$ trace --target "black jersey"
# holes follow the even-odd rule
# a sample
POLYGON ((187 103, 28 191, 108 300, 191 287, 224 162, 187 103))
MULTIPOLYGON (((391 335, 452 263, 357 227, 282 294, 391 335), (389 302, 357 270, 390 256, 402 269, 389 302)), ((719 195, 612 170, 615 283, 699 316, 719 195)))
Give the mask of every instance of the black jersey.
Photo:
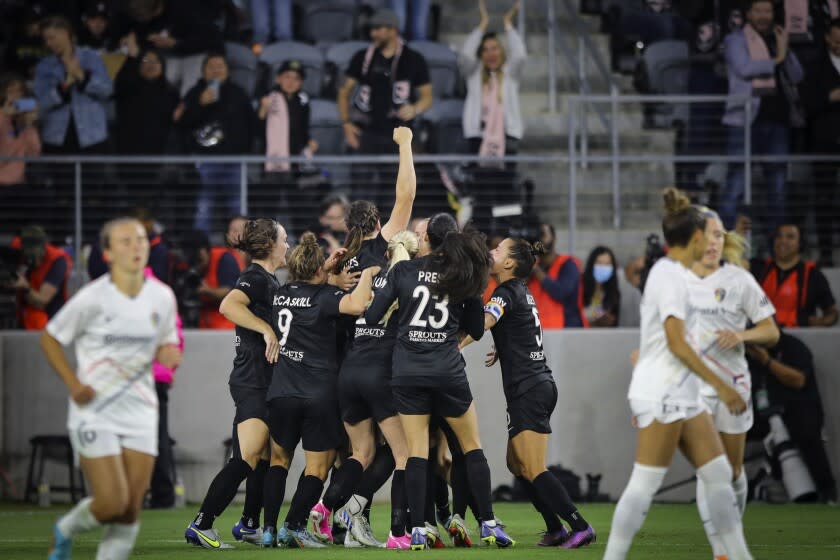
POLYGON ((346 293, 332 286, 301 283, 291 283, 279 288, 273 299, 273 324, 281 347, 279 360, 274 366, 272 378, 268 393, 268 399, 280 397, 295 397, 313 399, 334 396, 337 372, 335 337, 336 320, 339 315, 339 303, 346 293))
POLYGON ((522 395, 534 386, 546 380, 554 381, 550 370, 547 365, 543 348, 543 333, 535 301, 525 282, 516 278, 503 283, 496 288, 490 300, 484 307, 485 312, 493 316, 497 322, 491 330, 502 371, 504 390, 508 402, 522 395))
MULTIPOLYGON (((263 389, 267 388, 271 378, 272 366, 265 358, 265 345, 263 334, 237 325, 235 329, 235 349, 236 353, 229 381, 230 385, 263 389)), ((257 264, 251 263, 240 275, 234 288, 246 294, 250 301, 248 308, 254 315, 272 325, 272 300, 280 285, 276 277, 257 264)))
MULTIPOLYGON (((364 316, 360 316, 355 322, 353 329, 353 340, 352 345, 345 358, 345 362, 351 362, 355 368, 360 364, 379 364, 385 361, 389 366, 397 334, 398 318, 397 313, 393 313, 389 319, 387 325, 380 323, 368 324, 364 316)), ((382 270, 373 281, 373 291, 374 297, 387 285, 388 277, 386 270, 382 270)))
POLYGON ((357 255, 349 260, 345 267, 352 272, 359 272, 367 268, 374 266, 379 266, 385 268, 387 265, 387 255, 388 243, 379 232, 375 238, 363 240, 361 246, 357 255))
POLYGON ((483 333, 483 312, 480 298, 471 298, 458 304, 454 304, 433 294, 430 287, 437 282, 437 273, 428 271, 429 257, 397 263, 388 274, 386 283, 377 294, 365 315, 367 324, 377 324, 394 301, 399 301, 397 338, 393 356, 393 384, 436 385, 441 378, 464 373, 464 362, 458 347, 457 332, 461 329, 477 340, 483 333))

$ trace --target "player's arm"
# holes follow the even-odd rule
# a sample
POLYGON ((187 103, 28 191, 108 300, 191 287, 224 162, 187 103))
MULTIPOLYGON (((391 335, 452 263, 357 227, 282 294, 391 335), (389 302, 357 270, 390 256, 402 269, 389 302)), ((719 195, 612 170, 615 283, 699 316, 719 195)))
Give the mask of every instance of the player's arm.
POLYGON ((391 239, 395 234, 406 229, 411 217, 416 191, 416 176, 413 161, 412 148, 411 144, 413 136, 411 129, 407 127, 394 128, 393 141, 399 145, 399 168, 396 183, 396 196, 395 203, 388 221, 382 228, 381 234, 386 241, 391 239))
MULTIPOLYGON (((490 330, 497 324, 498 320, 494 314, 486 308, 488 304, 484 308, 484 331, 490 330)), ((462 339, 459 344, 459 349, 463 350, 467 346, 476 341, 473 337, 467 334, 462 339)))
POLYGON ((734 389, 725 384, 721 379, 710 370, 687 342, 685 338, 684 320, 669 315, 664 322, 664 326, 669 350, 694 373, 715 389, 721 399, 731 411, 737 414, 743 413, 746 409, 746 404, 734 389))
POLYGON ((731 349, 743 343, 750 343, 770 347, 774 346, 778 341, 780 334, 778 327, 772 317, 768 317, 758 322, 753 328, 742 331, 721 330, 716 332, 718 336, 717 343, 723 349, 731 349))
POLYGON ((71 366, 60 342, 45 330, 42 334, 39 341, 42 350, 48 362, 68 388, 71 397, 77 404, 82 405, 92 400, 95 395, 93 388, 82 383, 71 366))
POLYGON ((279 344, 275 333, 271 325, 255 315, 248 307, 251 301, 248 295, 238 288, 234 288, 225 296, 220 305, 219 312, 236 325, 255 332, 262 334, 266 345, 266 358, 269 363, 275 363, 279 356, 279 344))
POLYGON ((374 277, 379 273, 380 267, 369 267, 363 271, 359 279, 359 283, 351 293, 346 295, 340 300, 339 307, 339 313, 356 316, 361 315, 367 308, 372 296, 372 282, 374 277))

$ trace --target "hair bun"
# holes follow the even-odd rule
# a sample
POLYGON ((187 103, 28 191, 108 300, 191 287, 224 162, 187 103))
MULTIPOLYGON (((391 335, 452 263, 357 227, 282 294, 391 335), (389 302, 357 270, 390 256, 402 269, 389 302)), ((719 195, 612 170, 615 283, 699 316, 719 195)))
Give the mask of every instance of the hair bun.
POLYGON ((690 199, 681 191, 673 187, 668 187, 663 192, 663 198, 665 211, 666 215, 675 215, 685 211, 686 210, 691 207, 690 199))
POLYGON ((317 245, 318 243, 317 238, 313 232, 306 232, 301 235, 300 242, 301 245, 317 245))

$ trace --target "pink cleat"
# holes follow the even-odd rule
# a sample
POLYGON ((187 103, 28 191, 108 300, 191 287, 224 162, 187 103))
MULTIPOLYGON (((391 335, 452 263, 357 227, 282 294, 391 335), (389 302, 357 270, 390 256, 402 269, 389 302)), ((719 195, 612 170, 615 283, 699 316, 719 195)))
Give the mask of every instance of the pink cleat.
POLYGON ((325 543, 333 543, 334 541, 332 533, 332 529, 330 520, 332 512, 324 506, 323 502, 319 502, 311 509, 309 517, 309 523, 312 528, 312 534, 319 540, 325 543))
POLYGON ((385 548, 390 549, 409 549, 411 544, 411 537, 407 535, 398 536, 396 537, 390 532, 385 548))

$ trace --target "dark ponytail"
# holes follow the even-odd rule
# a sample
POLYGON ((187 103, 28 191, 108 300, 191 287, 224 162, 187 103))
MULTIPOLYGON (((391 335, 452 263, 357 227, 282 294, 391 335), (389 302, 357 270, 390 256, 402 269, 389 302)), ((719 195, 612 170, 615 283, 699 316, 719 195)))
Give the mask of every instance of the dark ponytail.
POLYGON ((238 243, 233 244, 233 248, 247 253, 252 259, 259 260, 267 259, 271 254, 275 246, 280 225, 272 219, 262 218, 254 220, 248 220, 244 226, 242 235, 238 243))
POLYGON ((513 272, 514 277, 518 279, 525 279, 529 277, 538 258, 548 253, 545 247, 540 241, 533 243, 521 238, 514 238, 509 249, 508 256, 516 262, 513 272))
POLYGON ((348 234, 345 243, 346 252, 338 262, 335 270, 340 271, 344 269, 350 261, 358 255, 365 238, 376 230, 380 218, 378 210, 372 202, 362 200, 354 202, 350 207, 345 221, 348 229, 348 234))
POLYGON ((663 191, 663 199, 665 214, 662 224, 663 233, 667 244, 672 247, 684 247, 688 245, 696 231, 705 229, 706 219, 701 211, 692 205, 688 197, 681 191, 670 186, 663 191))
MULTIPOLYGON (((455 230, 447 232, 430 256, 429 270, 438 274, 438 283, 431 286, 432 292, 439 297, 448 297, 450 302, 459 303, 468 298, 481 295, 486 287, 489 277, 491 262, 484 235, 473 229, 468 229, 462 232, 455 230)), ((429 231, 433 230, 430 220, 429 231)))

